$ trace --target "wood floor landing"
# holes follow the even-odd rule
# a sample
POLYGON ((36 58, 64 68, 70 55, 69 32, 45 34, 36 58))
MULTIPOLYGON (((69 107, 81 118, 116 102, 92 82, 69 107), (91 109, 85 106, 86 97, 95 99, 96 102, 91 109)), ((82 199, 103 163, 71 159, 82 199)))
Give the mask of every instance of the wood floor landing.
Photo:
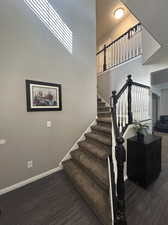
POLYGON ((43 179, 0 197, 0 206, 3 210, 2 215, 0 218, 0 225, 101 225, 95 216, 80 196, 76 191, 63 171, 60 172, 43 179))

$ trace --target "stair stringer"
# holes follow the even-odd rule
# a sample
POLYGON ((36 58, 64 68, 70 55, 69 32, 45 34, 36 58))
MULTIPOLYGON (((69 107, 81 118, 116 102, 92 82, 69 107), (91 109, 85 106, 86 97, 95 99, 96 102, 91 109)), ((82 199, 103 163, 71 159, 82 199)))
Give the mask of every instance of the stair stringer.
POLYGON ((110 107, 110 104, 99 94, 97 94, 97 95, 102 101, 103 102, 109 107, 110 107))
POLYGON ((96 124, 97 115, 96 118, 93 122, 92 120, 92 122, 88 127, 81 135, 75 142, 68 152, 60 162, 59 165, 59 166, 62 170, 63 166, 62 163, 67 160, 71 158, 71 152, 77 149, 78 149, 78 143, 86 139, 85 136, 85 134, 91 131, 91 127, 96 124))
MULTIPOLYGON (((110 183, 109 188, 110 203, 111 209, 112 221, 112 225, 114 225, 114 214, 113 209, 114 211, 113 204, 112 191, 112 187, 111 183, 112 185, 111 177, 111 173, 110 160, 108 156, 108 167, 109 181, 109 185, 110 183)), ((116 179, 117 167, 116 163, 114 159, 114 154, 113 154, 115 151, 115 141, 113 127, 113 122, 112 125, 112 150, 111 148, 112 152, 112 158, 114 165, 113 165, 114 167, 114 171, 115 177, 116 179)), ((111 107, 109 103, 99 94, 96 95, 107 105, 105 106, 111 107)), ((116 181, 115 182, 116 184, 116 181)))

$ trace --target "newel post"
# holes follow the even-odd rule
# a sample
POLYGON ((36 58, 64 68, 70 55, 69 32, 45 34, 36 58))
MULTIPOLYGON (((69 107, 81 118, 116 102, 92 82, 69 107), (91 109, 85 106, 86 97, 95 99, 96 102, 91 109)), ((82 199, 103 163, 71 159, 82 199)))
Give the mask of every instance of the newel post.
POLYGON ((117 225, 127 225, 126 217, 125 202, 125 190, 124 173, 124 164, 126 160, 126 152, 124 146, 123 147, 124 142, 124 138, 120 135, 116 138, 116 144, 115 151, 117 163, 117 201, 118 205, 117 220, 117 225))
POLYGON ((103 71, 106 71, 107 69, 106 56, 106 45, 104 45, 104 58, 103 71))
POLYGON ((117 117, 116 106, 118 101, 118 97, 116 91, 113 91, 112 94, 112 105, 111 107, 112 111, 112 115, 114 131, 116 141, 115 152, 116 159, 117 163, 117 183, 116 198, 117 202, 116 211, 116 217, 114 221, 114 224, 117 225, 127 225, 125 207, 125 192, 124 173, 124 164, 126 160, 126 153, 123 143, 124 145, 124 139, 120 133, 117 122, 117 117))
POLYGON ((130 75, 128 75, 127 83, 128 85, 128 123, 131 124, 132 124, 133 120, 132 109, 132 84, 133 86, 132 76, 130 75))

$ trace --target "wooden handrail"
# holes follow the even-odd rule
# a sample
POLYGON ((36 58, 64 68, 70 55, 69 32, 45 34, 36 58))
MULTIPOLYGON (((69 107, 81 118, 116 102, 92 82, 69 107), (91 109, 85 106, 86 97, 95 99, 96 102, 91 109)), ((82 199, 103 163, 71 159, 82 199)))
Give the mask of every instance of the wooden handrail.
POLYGON ((104 49, 107 49, 108 48, 116 42, 118 41, 126 35, 130 33, 131 31, 136 30, 138 29, 136 28, 142 24, 140 23, 137 24, 128 30, 123 34, 109 44, 108 45, 104 45, 104 48, 96 53, 96 55, 98 55, 104 51, 104 49))
POLYGON ((133 81, 132 85, 138 86, 143 88, 150 89, 150 87, 146 85, 140 83, 134 82, 133 81))
POLYGON ((142 48, 141 35, 140 33, 142 29, 140 22, 116 39, 109 44, 105 44, 103 48, 99 51, 97 53, 97 73, 101 73, 114 67, 130 60, 142 54, 142 48))

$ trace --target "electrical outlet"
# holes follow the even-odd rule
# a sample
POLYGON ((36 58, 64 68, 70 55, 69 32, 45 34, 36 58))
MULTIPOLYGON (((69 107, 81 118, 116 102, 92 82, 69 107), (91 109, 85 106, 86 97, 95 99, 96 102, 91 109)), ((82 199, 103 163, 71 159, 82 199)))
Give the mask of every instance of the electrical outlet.
POLYGON ((29 169, 33 167, 33 161, 31 160, 32 161, 27 161, 27 168, 29 169))

